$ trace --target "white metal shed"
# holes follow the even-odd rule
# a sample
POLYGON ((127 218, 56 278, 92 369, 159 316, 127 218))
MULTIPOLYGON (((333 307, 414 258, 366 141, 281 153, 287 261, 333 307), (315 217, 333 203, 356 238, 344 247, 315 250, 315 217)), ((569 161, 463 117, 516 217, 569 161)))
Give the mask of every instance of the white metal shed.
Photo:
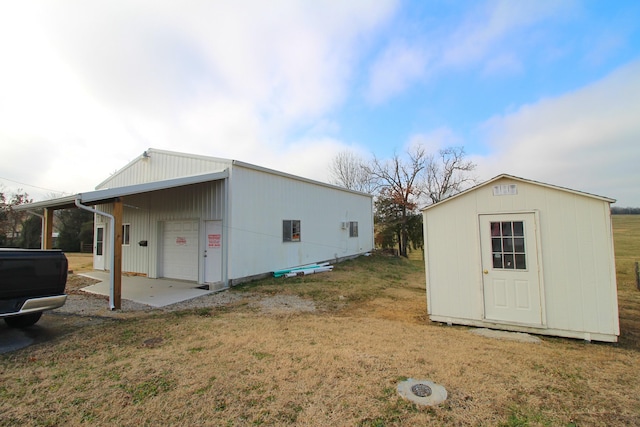
POLYGON ((618 308, 610 206, 615 200, 504 174, 424 209, 423 208, 427 303, 429 316, 432 321, 593 340, 615 342, 619 334, 618 308))
MULTIPOLYGON (((119 197, 123 204, 122 222, 123 226, 122 271, 154 278, 162 277, 187 280, 210 285, 217 289, 277 270, 313 263, 347 258, 370 251, 373 247, 373 196, 239 161, 154 149, 149 149, 99 185, 94 193, 109 193, 119 197)), ((95 229, 94 269, 107 269, 110 252, 106 238, 110 225, 107 217, 96 214, 95 229)), ((111 214, 114 208, 113 202, 96 203, 99 211, 111 214)))
POLYGON ((122 272, 154 278, 178 279, 195 282, 215 290, 224 288, 279 270, 327 261, 335 261, 356 256, 373 250, 373 196, 240 161, 154 149, 149 149, 97 186, 96 190, 20 206, 22 210, 43 209, 43 248, 50 248, 54 210, 80 208, 94 212, 94 269, 110 271, 111 292, 110 303, 112 308, 120 308, 122 272))

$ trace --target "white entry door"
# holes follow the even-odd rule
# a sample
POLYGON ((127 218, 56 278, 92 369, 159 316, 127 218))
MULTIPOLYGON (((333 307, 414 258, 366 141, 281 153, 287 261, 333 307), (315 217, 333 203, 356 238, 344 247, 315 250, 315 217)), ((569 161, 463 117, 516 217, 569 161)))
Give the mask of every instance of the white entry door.
POLYGON ((105 251, 106 247, 105 243, 106 235, 106 229, 103 225, 99 225, 95 228, 94 243, 94 251, 93 268, 97 270, 105 270, 105 251))
POLYGON ((198 229, 198 220, 183 220, 181 221, 168 221, 164 222, 163 233, 163 244, 161 261, 162 263, 162 277, 194 281, 198 281, 198 258, 199 252, 198 229))
POLYGON ((205 256, 205 283, 216 283, 222 281, 222 246, 223 242, 222 229, 222 221, 219 220, 215 221, 206 221, 206 244, 204 256, 205 256))
POLYGON ((539 327, 543 325, 540 283, 538 264, 538 252, 536 234, 536 216, 532 213, 521 213, 517 214, 480 215, 480 228, 483 276, 485 320, 523 324, 539 327))

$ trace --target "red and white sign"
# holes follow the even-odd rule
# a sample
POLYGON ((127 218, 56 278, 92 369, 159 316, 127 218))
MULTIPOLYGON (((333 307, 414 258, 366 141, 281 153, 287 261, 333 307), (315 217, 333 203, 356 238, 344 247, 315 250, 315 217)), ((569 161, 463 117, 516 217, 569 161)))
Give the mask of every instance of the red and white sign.
POLYGON ((221 247, 221 235, 219 234, 209 234, 208 237, 208 247, 211 248, 216 248, 221 247))
POLYGON ((176 245, 179 246, 186 246, 187 244, 187 239, 184 237, 176 237, 176 245))

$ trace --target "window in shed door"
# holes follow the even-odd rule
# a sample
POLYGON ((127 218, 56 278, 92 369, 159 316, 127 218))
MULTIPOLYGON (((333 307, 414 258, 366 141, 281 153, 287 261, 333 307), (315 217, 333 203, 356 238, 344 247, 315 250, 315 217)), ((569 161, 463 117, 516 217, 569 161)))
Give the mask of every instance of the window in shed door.
POLYGON ((493 268, 497 269, 518 270, 526 270, 526 259, 524 229, 524 221, 503 221, 501 222, 490 222, 491 234, 493 268))

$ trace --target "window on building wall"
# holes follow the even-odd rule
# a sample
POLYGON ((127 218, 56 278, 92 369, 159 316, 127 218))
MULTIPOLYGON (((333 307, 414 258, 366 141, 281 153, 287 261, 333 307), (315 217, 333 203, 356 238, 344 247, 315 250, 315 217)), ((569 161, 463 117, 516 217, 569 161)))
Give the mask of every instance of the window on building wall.
POLYGON ((100 226, 96 228, 96 255, 98 256, 102 256, 103 254, 104 231, 104 226, 100 226))
POLYGON ((283 220, 283 242, 299 242, 301 239, 301 225, 300 220, 283 220))
POLYGON ((358 237, 358 222, 356 221, 351 221, 349 224, 349 237, 358 237))
POLYGON ((123 224, 122 229, 122 245, 127 245, 127 247, 130 243, 130 224, 123 224))

